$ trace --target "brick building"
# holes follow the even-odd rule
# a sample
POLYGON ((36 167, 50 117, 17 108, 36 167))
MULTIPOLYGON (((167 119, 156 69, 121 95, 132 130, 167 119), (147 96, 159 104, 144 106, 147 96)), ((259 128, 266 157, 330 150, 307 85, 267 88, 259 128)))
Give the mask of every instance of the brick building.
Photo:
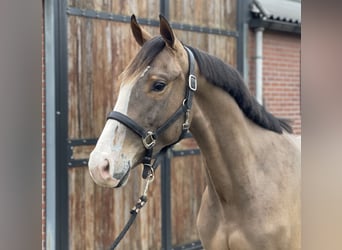
POLYGON ((292 122, 294 133, 301 134, 300 92, 300 56, 301 34, 301 0, 253 0, 251 7, 251 17, 249 21, 248 42, 248 52, 247 50, 249 68, 248 73, 248 82, 250 88, 263 103, 266 108, 277 116, 282 117, 289 118, 292 122), (256 69, 259 59, 261 65, 259 69, 260 78, 258 84, 256 77, 257 74, 256 69), (259 45, 259 55, 256 48, 259 45), (257 91, 257 84, 261 85, 257 91))

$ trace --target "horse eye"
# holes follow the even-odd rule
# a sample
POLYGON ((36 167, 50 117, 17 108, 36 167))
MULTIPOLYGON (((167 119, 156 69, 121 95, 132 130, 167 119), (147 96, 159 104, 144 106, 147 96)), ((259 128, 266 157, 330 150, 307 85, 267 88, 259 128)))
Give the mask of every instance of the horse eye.
POLYGON ((166 83, 164 82, 157 81, 155 82, 154 82, 152 87, 152 91, 160 92, 163 91, 166 85, 166 83))

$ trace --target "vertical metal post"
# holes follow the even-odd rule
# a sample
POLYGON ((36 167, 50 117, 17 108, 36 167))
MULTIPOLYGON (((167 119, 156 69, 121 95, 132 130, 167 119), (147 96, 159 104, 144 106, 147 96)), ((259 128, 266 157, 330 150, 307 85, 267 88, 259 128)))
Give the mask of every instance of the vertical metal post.
POLYGON ((45 5, 45 24, 46 78, 46 142, 47 146, 46 151, 46 170, 47 174, 46 181, 46 241, 47 249, 51 250, 60 249, 68 249, 68 184, 67 159, 68 114, 67 93, 68 88, 67 77, 67 29, 66 6, 66 0, 61 0, 57 1, 51 0, 46 0, 45 5))
POLYGON ((237 21, 236 19, 237 26, 236 28, 238 32, 237 43, 237 68, 243 77, 247 85, 248 81, 248 69, 247 52, 248 34, 248 30, 249 8, 250 3, 251 5, 251 0, 238 0, 237 3, 237 21))
POLYGON ((255 48, 256 46, 255 53, 255 62, 256 82, 256 98, 259 103, 259 104, 263 105, 263 32, 264 28, 260 27, 255 30, 255 48))
POLYGON ((46 96, 45 114, 46 128, 46 248, 50 250, 56 250, 56 215, 57 214, 56 207, 56 153, 55 144, 56 137, 55 135, 56 131, 55 112, 55 89, 56 81, 55 77, 56 73, 55 60, 55 38, 56 34, 55 27, 55 20, 56 6, 55 1, 50 0, 46 0, 44 4, 44 15, 45 49, 45 70, 46 88, 45 92, 46 96))
POLYGON ((160 0, 160 13, 166 17, 168 20, 169 16, 169 0, 160 0))
POLYGON ((170 250, 172 247, 172 238, 171 215, 171 159, 170 161, 171 153, 170 148, 167 153, 164 157, 161 162, 161 198, 162 216, 161 214, 162 220, 162 236, 161 234, 162 242, 162 250, 170 250))
MULTIPOLYGON (((161 210, 162 223, 161 228, 162 250, 172 250, 172 241, 171 206, 171 171, 170 167, 171 165, 170 161, 171 153, 170 149, 161 161, 161 204, 162 212, 161 210)), ((170 6, 169 0, 160 0, 160 13, 169 19, 169 4, 170 6)))
POLYGON ((56 180, 57 200, 57 204, 56 208, 58 212, 56 218, 57 222, 56 226, 57 234, 57 249, 69 249, 69 244, 68 237, 69 239, 68 220, 69 216, 68 209, 69 204, 68 199, 68 179, 67 156, 68 122, 68 75, 67 66, 68 62, 67 53, 67 16, 66 12, 67 0, 58 0, 58 38, 56 50, 56 61, 58 70, 56 72, 56 79, 58 79, 56 86, 56 157, 56 180))

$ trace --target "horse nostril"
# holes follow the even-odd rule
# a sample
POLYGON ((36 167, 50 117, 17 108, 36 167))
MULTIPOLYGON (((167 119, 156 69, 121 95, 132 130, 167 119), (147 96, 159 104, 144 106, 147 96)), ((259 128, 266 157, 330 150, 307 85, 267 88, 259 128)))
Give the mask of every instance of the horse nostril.
POLYGON ((104 171, 110 172, 109 171, 109 162, 106 158, 105 163, 105 164, 104 171))
POLYGON ((109 162, 106 158, 99 166, 100 174, 103 179, 106 179, 110 177, 110 173, 109 162))

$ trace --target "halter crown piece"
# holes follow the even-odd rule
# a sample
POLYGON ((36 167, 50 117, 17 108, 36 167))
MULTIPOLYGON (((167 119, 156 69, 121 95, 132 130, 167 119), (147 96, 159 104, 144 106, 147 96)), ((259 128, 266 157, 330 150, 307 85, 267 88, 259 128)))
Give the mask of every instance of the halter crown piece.
POLYGON ((190 49, 184 46, 185 50, 187 51, 189 63, 188 79, 188 83, 186 88, 185 97, 181 105, 171 117, 167 121, 154 131, 150 131, 145 129, 138 124, 136 122, 126 115, 116 111, 112 111, 108 114, 107 119, 113 119, 118 121, 123 124, 134 132, 142 138, 142 142, 145 148, 145 155, 142 162, 144 166, 142 177, 144 180, 148 177, 153 176, 154 171, 158 166, 157 162, 159 157, 154 161, 153 165, 151 164, 153 152, 153 149, 155 145, 159 135, 172 125, 181 115, 184 115, 184 122, 182 126, 182 132, 179 137, 177 141, 163 148, 160 155, 164 153, 172 146, 184 138, 189 129, 190 125, 189 120, 190 112, 192 105, 192 100, 194 92, 197 90, 197 80, 194 74, 195 62, 194 56, 190 49))

